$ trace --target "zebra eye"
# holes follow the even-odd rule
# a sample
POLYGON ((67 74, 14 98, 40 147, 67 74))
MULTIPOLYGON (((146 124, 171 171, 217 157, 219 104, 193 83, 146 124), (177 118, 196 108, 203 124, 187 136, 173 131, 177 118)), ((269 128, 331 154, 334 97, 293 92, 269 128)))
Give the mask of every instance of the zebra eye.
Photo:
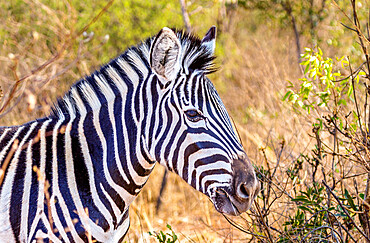
POLYGON ((204 118, 203 117, 197 110, 191 109, 193 110, 189 110, 185 111, 185 113, 188 119, 193 122, 196 122, 204 118))

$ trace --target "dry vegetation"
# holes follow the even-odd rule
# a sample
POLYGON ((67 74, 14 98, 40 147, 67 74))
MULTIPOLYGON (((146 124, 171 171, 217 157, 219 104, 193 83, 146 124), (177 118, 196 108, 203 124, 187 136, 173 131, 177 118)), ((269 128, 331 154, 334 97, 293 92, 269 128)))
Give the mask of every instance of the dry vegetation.
MULTIPOLYGON (((297 211, 299 204, 292 199, 312 185, 314 180, 332 185, 332 178, 336 178, 337 188, 325 189, 324 201, 340 207, 330 191, 347 189, 362 206, 358 193, 364 193, 367 183, 366 176, 350 176, 367 172, 363 163, 355 163, 350 159, 336 157, 336 148, 316 165, 317 177, 312 176, 314 169, 313 162, 302 155, 312 158, 325 151, 317 144, 321 142, 330 148, 340 140, 328 132, 316 136, 311 129, 315 118, 315 112, 309 114, 295 109, 287 102, 282 101, 289 80, 297 87, 303 74, 302 69, 297 65, 294 33, 288 29, 282 29, 273 24, 263 24, 254 19, 257 15, 252 10, 234 9, 227 10, 206 1, 198 6, 190 6, 194 15, 212 13, 224 18, 220 30, 218 50, 220 71, 210 77, 214 82, 227 108, 236 124, 248 155, 259 170, 264 190, 252 211, 232 219, 244 228, 246 232, 231 225, 221 214, 217 213, 210 201, 205 196, 194 190, 173 173, 169 175, 167 186, 162 198, 163 204, 158 213, 155 208, 164 170, 160 165, 156 167, 145 187, 130 209, 131 227, 125 241, 130 242, 158 242, 148 232, 168 231, 166 224, 170 224, 181 242, 237 242, 256 241, 269 242, 278 240, 279 236, 284 235, 293 242, 298 241, 295 235, 289 236, 283 226, 297 211), (287 171, 297 169, 295 180, 289 177, 287 171), (333 169, 334 159, 339 169, 333 169), (258 25, 255 30, 248 25, 258 25)), ((117 47, 109 47, 111 40, 105 36, 110 33, 109 28, 103 30, 93 26, 101 20, 97 17, 107 3, 97 4, 83 23, 79 20, 81 6, 74 6, 72 1, 50 1, 26 0, 15 3, 0 3, 0 42, 2 46, 0 50, 0 89, 4 95, 0 101, 0 125, 15 125, 46 115, 56 97, 62 95, 72 83, 120 51, 117 47), (23 77, 27 78, 16 84, 23 77), (93 36, 92 31, 99 33, 93 36), (23 14, 16 11, 28 12, 23 14)), ((334 48, 323 44, 327 53, 339 55, 352 54, 345 51, 347 46, 334 48)), ((108 11, 103 10, 103 14, 115 16, 118 12, 112 9, 128 5, 114 3, 108 11)), ((359 102, 366 112, 367 107, 362 105, 367 101, 363 87, 358 87, 360 91, 359 102)), ((331 21, 337 21, 337 28, 343 28, 334 16, 342 14, 331 5, 331 21)), ((340 218, 338 223, 325 222, 333 229, 349 223, 340 218)), ((328 27, 322 22, 324 33, 320 32, 321 38, 332 38, 328 27)), ((307 238, 298 238, 304 242, 320 242, 306 231, 307 238)), ((346 238, 349 242, 354 239, 364 239, 359 232, 352 232, 351 236, 346 238)), ((192 26, 200 36, 207 27, 200 24, 192 26)), ((355 224, 361 226, 357 213, 350 212, 355 224)), ((303 46, 311 46, 309 38, 302 36, 303 46)), ((322 242, 342 242, 328 237, 322 242)), ((218 20, 214 18, 206 21, 204 25, 218 20)), ((145 31, 154 34, 160 28, 145 31)), ((347 32, 353 41, 357 35, 347 32)), ((121 43, 121 49, 132 43, 121 43)), ((181 21, 181 11, 178 5, 178 14, 181 21)), ((363 160, 368 162, 366 151, 363 160)), ((322 114, 331 115, 326 109, 322 114)), ((347 234, 340 229, 342 236, 347 234)), ((162 23, 171 26, 171 22, 162 23)), ((347 44, 348 39, 341 39, 347 44)))

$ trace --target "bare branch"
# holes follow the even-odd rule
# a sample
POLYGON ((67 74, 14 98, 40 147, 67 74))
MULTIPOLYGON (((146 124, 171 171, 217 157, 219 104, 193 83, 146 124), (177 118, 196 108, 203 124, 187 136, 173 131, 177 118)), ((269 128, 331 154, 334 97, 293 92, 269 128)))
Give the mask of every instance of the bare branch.
POLYGON ((191 31, 191 25, 189 15, 187 12, 186 8, 186 4, 185 0, 180 0, 181 9, 184 22, 185 28, 186 26, 186 31, 190 33, 191 31))

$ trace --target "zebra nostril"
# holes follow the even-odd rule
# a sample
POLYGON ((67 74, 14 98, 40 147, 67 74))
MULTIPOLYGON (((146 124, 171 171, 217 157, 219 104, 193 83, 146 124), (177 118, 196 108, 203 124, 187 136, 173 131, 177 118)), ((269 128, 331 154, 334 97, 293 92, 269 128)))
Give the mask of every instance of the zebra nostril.
POLYGON ((250 195, 249 194, 248 189, 246 185, 246 183, 241 183, 238 188, 237 191, 237 195, 238 193, 239 198, 244 199, 248 199, 250 195))

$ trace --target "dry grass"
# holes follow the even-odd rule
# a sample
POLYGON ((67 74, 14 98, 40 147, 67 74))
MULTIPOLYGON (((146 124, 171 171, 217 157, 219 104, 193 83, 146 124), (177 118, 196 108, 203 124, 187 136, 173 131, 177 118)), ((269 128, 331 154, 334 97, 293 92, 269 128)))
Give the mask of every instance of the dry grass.
MULTIPOLYGON (((0 100, 2 112, 0 118, 1 124, 12 125, 19 124, 47 114, 56 98, 64 93, 70 85, 91 71, 94 67, 99 65, 97 57, 90 54, 98 51, 107 41, 106 36, 94 36, 92 32, 83 33, 91 23, 87 23, 83 28, 77 28, 76 10, 65 1, 64 5, 69 11, 56 10, 36 0, 20 2, 20 8, 25 8, 30 11, 17 17, 17 10, 12 2, 2 3, 0 16, 8 17, 2 21, 1 27, 4 33, 0 36, 4 38, 0 52, 0 61, 2 68, 0 72, 1 81, 0 86, 4 93, 4 97, 0 100), (14 94, 10 91, 16 86, 17 88, 14 94), (10 97, 11 102, 6 104, 10 97)), ((91 13, 91 21, 95 21, 94 18, 100 13, 91 13)))

